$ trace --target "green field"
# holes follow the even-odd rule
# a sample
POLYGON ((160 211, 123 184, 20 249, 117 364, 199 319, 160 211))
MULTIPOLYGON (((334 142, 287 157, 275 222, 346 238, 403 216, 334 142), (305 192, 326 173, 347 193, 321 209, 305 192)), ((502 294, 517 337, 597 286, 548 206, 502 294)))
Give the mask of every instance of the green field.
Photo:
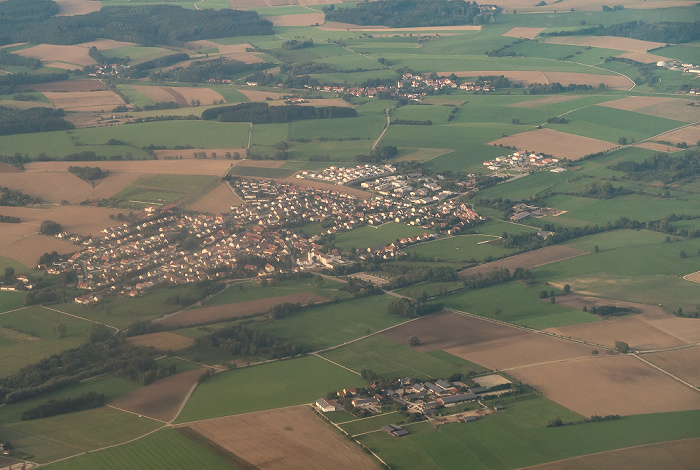
POLYGON ((186 198, 195 200, 197 194, 206 194, 206 189, 217 185, 220 180, 218 176, 160 174, 151 176, 143 176, 139 178, 126 188, 114 196, 115 200, 139 203, 156 204, 166 204, 179 201, 186 198))
POLYGON ((520 282, 513 281, 477 290, 469 290, 456 294, 440 298, 446 307, 486 317, 493 318, 494 309, 499 308, 501 312, 497 319, 538 329, 590 322, 600 320, 597 316, 540 300, 538 295, 541 290, 551 290, 544 286, 525 287, 520 282))
POLYGON ((413 246, 406 249, 407 253, 415 255, 417 259, 424 259, 432 261, 444 261, 465 262, 473 259, 478 261, 482 261, 486 258, 491 257, 498 258, 512 254, 514 250, 505 248, 487 243, 488 242, 497 239, 493 236, 477 235, 462 235, 428 242, 413 246))
MULTIPOLYGON (((23 306, 25 301, 26 293, 21 291, 11 292, 0 292, 0 313, 19 308, 23 306)), ((23 268, 26 270, 26 267, 23 268)))
POLYGON ((317 349, 328 348, 366 335, 368 331, 374 332, 400 323, 406 319, 389 315, 387 306, 396 299, 386 295, 380 295, 348 300, 338 304, 325 304, 306 309, 300 313, 268 323, 262 324, 259 329, 273 336, 280 337, 317 349))
POLYGON ((106 57, 130 58, 130 64, 136 64, 161 57, 173 54, 176 52, 172 50, 156 47, 131 46, 102 50, 101 51, 106 57))
POLYGON ((484 469, 513 469, 582 455, 649 443, 700 436, 700 429, 697 425, 698 411, 630 416, 617 421, 602 422, 550 428, 546 427, 547 421, 558 417, 564 421, 579 421, 580 416, 544 398, 534 398, 507 405, 505 410, 470 423, 448 424, 437 430, 431 426, 421 425, 407 428, 413 434, 401 439, 396 439, 384 432, 376 432, 361 436, 357 439, 376 453, 392 468, 417 468, 434 469, 457 468, 484 469))
POLYGON ((123 145, 106 145, 109 137, 103 142, 83 145, 73 140, 74 131, 55 131, 38 134, 21 134, 0 136, 0 154, 7 155, 13 155, 17 152, 35 159, 41 153, 54 157, 63 157, 67 155, 85 151, 93 151, 98 155, 110 156, 119 155, 124 156, 131 152, 133 159, 146 159, 150 158, 147 152, 139 148, 123 145))
POLYGON ((455 373, 483 372, 487 370, 480 366, 442 351, 435 351, 428 353, 421 353, 408 346, 408 338, 406 338, 406 345, 397 343, 381 335, 375 335, 366 339, 323 353, 323 356, 354 370, 359 371, 366 368, 371 370, 383 379, 393 379, 406 376, 422 380, 436 379, 441 378, 446 379, 455 373))
POLYGON ((401 238, 423 235, 425 233, 429 233, 429 230, 416 226, 411 226, 400 223, 389 222, 377 227, 371 226, 365 226, 340 234, 336 238, 336 245, 345 250, 349 250, 353 247, 358 249, 388 245, 401 238))
POLYGON ((162 429, 139 440, 113 448, 78 456, 74 458, 47 466, 51 470, 90 470, 98 468, 102 470, 121 470, 127 468, 147 468, 153 470, 165 470, 191 468, 204 468, 214 470, 236 470, 234 466, 201 447, 174 429, 162 429))
POLYGON ((0 377, 15 373, 24 365, 35 362, 51 354, 56 353, 62 350, 78 346, 86 340, 86 330, 90 324, 86 321, 45 309, 39 306, 35 306, 24 309, 20 309, 0 315, 0 354, 3 358, 0 362, 0 377), (57 328, 59 324, 66 324, 66 336, 61 339, 57 328))
POLYGON ((176 422, 183 422, 295 405, 310 403, 332 391, 339 390, 343 388, 362 385, 365 381, 359 376, 317 357, 309 356, 301 358, 294 359, 217 374, 198 387, 178 418, 176 422))
POLYGON ((310 292, 330 300, 335 296, 342 298, 350 296, 346 292, 338 290, 345 285, 339 282, 318 277, 308 279, 292 280, 287 280, 279 282, 275 285, 269 285, 265 288, 258 283, 252 282, 244 282, 231 284, 224 290, 220 292, 203 302, 202 307, 230 304, 247 301, 287 295, 305 292, 310 292))
POLYGON ((132 414, 105 407, 40 419, 6 424, 2 426, 3 439, 12 442, 13 446, 35 461, 43 463, 130 440, 140 436, 159 427, 161 423, 132 414))

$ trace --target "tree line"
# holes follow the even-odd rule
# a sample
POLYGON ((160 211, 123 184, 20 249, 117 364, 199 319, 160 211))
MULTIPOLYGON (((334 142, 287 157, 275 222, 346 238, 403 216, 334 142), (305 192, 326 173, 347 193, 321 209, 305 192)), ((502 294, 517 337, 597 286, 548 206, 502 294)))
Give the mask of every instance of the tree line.
POLYGON ((251 328, 248 323, 244 322, 218 330, 208 335, 195 339, 195 347, 212 350, 216 350, 232 356, 258 356, 270 359, 275 359, 307 353, 309 349, 303 346, 278 338, 274 338, 261 331, 251 328))
POLYGON ((671 156, 666 153, 656 153, 640 162, 631 161, 624 161, 609 167, 609 168, 627 173, 626 177, 630 179, 650 181, 661 181, 665 184, 669 184, 679 182, 687 183, 695 181, 700 175, 700 149, 687 150, 683 156, 671 156))
POLYGON ((43 107, 37 107, 24 110, 0 106, 0 135, 6 135, 64 130, 71 130, 75 128, 74 124, 63 119, 65 112, 61 109, 54 109, 43 107))
POLYGON ((415 318, 437 312, 443 309, 444 303, 425 302, 403 298, 388 305, 388 313, 392 315, 407 318, 415 318))
POLYGON ((0 206, 24 206, 44 203, 43 199, 39 197, 34 197, 21 192, 22 191, 15 190, 5 187, 0 186, 0 206))
POLYGON ((132 42, 147 46, 164 45, 181 45, 188 41, 223 37, 240 36, 273 35, 272 23, 259 17, 256 12, 236 10, 191 10, 169 5, 119 6, 107 6, 98 11, 83 15, 56 17, 47 13, 57 11, 55 2, 44 0, 8 0, 0 4, 12 2, 10 13, 5 7, 5 17, 0 10, 0 18, 4 27, 1 39, 3 43, 26 42, 56 44, 76 44, 95 40, 101 38, 132 42), (28 9, 16 5, 22 3, 29 7, 42 8, 40 12, 22 16, 21 12, 28 9))
POLYGON ((625 37, 635 39, 674 44, 690 42, 700 39, 700 21, 690 22, 668 22, 649 23, 642 21, 633 21, 607 26, 600 25, 581 29, 540 33, 544 36, 563 36, 584 35, 625 37))
POLYGON ((486 24, 492 17, 492 13, 482 13, 480 7, 474 2, 457 0, 453 1, 443 0, 385 0, 380 2, 363 2, 352 8, 336 8, 332 5, 323 8, 326 20, 331 21, 361 25, 385 25, 393 28, 429 26, 446 26, 480 24, 486 24))
POLYGON ((45 403, 29 409, 22 412, 21 417, 22 420, 30 420, 43 418, 63 414, 95 408, 102 406, 106 403, 105 394, 92 391, 85 394, 82 394, 76 397, 72 397, 56 400, 50 400, 45 403))
POLYGON ((220 58, 207 61, 195 61, 191 63, 186 67, 177 67, 173 69, 160 71, 152 73, 149 77, 152 81, 170 81, 192 83, 203 83, 210 79, 220 80, 225 79, 229 79, 233 76, 242 72, 265 69, 271 66, 267 63, 257 63, 247 64, 243 62, 229 59, 220 58))
POLYGON ((266 103, 259 103, 251 102, 230 106, 226 106, 207 109, 202 114, 202 119, 209 120, 217 119, 222 122, 250 122, 254 124, 283 123, 299 120, 339 118, 348 117, 357 117, 357 112, 354 108, 333 106, 321 107, 292 105, 288 106, 270 106, 266 103))

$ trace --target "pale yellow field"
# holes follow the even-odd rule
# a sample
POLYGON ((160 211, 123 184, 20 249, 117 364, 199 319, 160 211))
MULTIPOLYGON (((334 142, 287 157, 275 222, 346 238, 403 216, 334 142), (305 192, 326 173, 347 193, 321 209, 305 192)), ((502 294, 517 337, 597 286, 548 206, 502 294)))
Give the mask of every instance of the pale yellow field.
POLYGON ((51 102, 54 107, 63 109, 67 111, 104 111, 108 112, 118 106, 126 105, 120 96, 111 91, 92 91, 90 92, 44 92, 44 94, 51 102))
POLYGON ((503 36, 521 38, 533 39, 541 32, 546 28, 519 27, 518 27, 515 27, 503 34, 503 36))
POLYGON ((617 146, 616 144, 591 138, 566 133, 544 128, 508 136, 489 143, 495 145, 501 144, 505 146, 513 146, 520 150, 525 150, 545 153, 560 158, 565 158, 571 160, 575 160, 591 154, 609 150, 617 146))

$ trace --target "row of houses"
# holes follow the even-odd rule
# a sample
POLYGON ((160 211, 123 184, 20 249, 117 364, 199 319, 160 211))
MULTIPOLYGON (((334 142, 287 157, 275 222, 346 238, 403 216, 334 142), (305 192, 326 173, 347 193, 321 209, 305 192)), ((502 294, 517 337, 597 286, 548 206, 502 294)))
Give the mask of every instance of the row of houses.
POLYGON ((375 178, 385 175, 396 173, 396 168, 390 164, 380 165, 374 165, 366 164, 353 167, 343 167, 331 166, 321 171, 310 171, 304 170, 295 176, 300 179, 314 179, 341 185, 348 184, 366 179, 375 178))

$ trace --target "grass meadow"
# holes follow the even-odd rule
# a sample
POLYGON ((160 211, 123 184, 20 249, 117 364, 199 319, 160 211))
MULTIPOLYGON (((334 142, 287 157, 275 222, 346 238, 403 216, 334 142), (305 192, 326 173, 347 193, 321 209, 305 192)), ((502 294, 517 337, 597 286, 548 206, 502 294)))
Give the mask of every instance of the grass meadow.
POLYGON ((515 250, 503 248, 499 246, 493 245, 487 242, 494 240, 495 236, 477 235, 462 235, 423 243, 407 248, 405 251, 410 254, 415 255, 416 259, 424 259, 432 261, 444 261, 463 262, 471 260, 483 261, 486 257, 502 257, 512 254, 515 250))
POLYGON ((217 374, 198 387, 176 421, 183 422, 295 405, 310 403, 332 391, 354 386, 362 386, 365 382, 360 376, 335 365, 319 357, 307 356, 217 374))
POLYGON ((381 378, 390 379, 407 376, 421 380, 428 380, 441 378, 446 379, 455 373, 483 372, 487 370, 480 366, 452 355, 443 351, 434 351, 427 353, 420 352, 408 346, 408 337, 405 344, 400 344, 380 335, 376 335, 336 349, 322 353, 323 356, 346 367, 358 371, 369 368, 381 378))
POLYGON ((406 225, 400 223, 390 222, 377 227, 369 226, 361 227, 338 235, 335 241, 337 246, 343 249, 348 250, 354 247, 358 249, 380 246, 385 246, 390 244, 401 238, 421 235, 430 231, 422 227, 406 225))
POLYGON ((179 201, 190 196, 194 197, 198 193, 206 194, 205 189, 217 184, 220 180, 218 176, 195 175, 160 174, 151 176, 143 176, 139 178, 126 188, 113 197, 118 200, 141 203, 166 204, 179 201))

